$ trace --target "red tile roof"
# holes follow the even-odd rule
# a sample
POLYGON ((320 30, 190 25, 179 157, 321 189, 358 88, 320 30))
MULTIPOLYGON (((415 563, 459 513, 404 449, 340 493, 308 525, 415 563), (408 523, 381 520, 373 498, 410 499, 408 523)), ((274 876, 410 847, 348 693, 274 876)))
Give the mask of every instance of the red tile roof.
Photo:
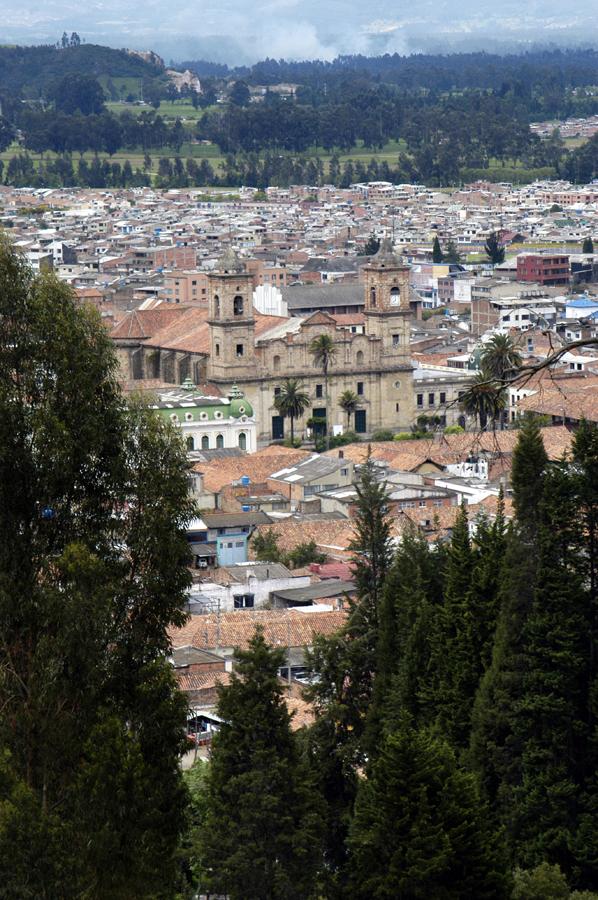
POLYGON ((240 610, 230 613, 193 616, 184 626, 171 632, 172 647, 192 646, 199 649, 219 649, 239 647, 245 649, 253 636, 257 625, 263 626, 265 638, 272 646, 287 647, 301 647, 310 646, 317 634, 331 634, 343 626, 346 620, 345 611, 301 612, 290 610, 240 610))

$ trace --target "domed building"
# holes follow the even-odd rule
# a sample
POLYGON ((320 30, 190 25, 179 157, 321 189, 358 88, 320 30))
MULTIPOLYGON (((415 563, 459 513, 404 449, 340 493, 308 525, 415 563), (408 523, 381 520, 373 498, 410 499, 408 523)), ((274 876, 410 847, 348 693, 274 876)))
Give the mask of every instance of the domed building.
POLYGON ((227 397, 206 396, 199 392, 188 377, 179 387, 158 393, 156 402, 149 404, 159 415, 181 429, 188 452, 229 449, 233 448, 253 452, 257 449, 256 423, 252 406, 236 384, 231 387, 227 397))

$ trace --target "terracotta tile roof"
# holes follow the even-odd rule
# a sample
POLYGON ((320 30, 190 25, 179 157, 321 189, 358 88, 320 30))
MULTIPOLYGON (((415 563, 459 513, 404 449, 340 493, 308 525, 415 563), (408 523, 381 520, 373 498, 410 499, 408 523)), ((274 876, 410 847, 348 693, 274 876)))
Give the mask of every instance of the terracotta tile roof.
POLYGON ((210 349, 209 328, 207 324, 208 309, 200 307, 190 307, 183 310, 181 315, 155 332, 143 342, 148 346, 157 346, 166 349, 208 354, 210 349))
POLYGON ((261 625, 264 630, 265 639, 274 646, 285 647, 301 647, 310 646, 316 634, 331 634, 342 627, 346 619, 346 613, 342 611, 300 612, 292 610, 240 610, 230 613, 194 616, 182 627, 171 632, 172 646, 177 647, 190 645, 199 649, 234 648, 246 649, 255 632, 256 625, 261 625))
POLYGON ((570 378, 561 378, 545 379, 535 394, 522 399, 516 404, 519 410, 529 410, 542 414, 578 420, 585 419, 592 422, 598 422, 598 376, 590 375, 582 375, 570 378))
MULTIPOLYGON (((444 465, 461 461, 472 453, 484 451, 490 454, 503 455, 511 455, 516 444, 518 436, 518 430, 472 432, 450 435, 433 435, 428 439, 379 442, 371 443, 371 454, 373 459, 387 462, 393 469, 409 471, 428 460, 444 465)), ((541 429, 544 442, 549 458, 557 459, 567 452, 571 444, 572 436, 568 429, 563 426, 552 426, 541 429)), ((368 445, 364 442, 357 444, 350 444, 342 448, 345 458, 357 463, 362 463, 367 457, 368 445)), ((338 456, 338 450, 330 450, 327 455, 338 456)), ((598 385, 598 377, 594 381, 594 391, 598 385)))
POLYGON ((268 315, 262 314, 254 310, 255 324, 255 336, 258 337, 264 333, 288 320, 288 317, 268 315))
POLYGON ((151 337, 172 322, 177 320, 186 310, 178 306, 163 306, 158 308, 149 310, 134 310, 126 314, 110 332, 110 336, 114 339, 143 339, 151 337))
MULTIPOLYGON (((265 534, 272 530, 276 536, 279 548, 284 552, 289 552, 302 543, 314 541, 321 552, 333 557, 345 557, 348 553, 348 546, 354 536, 354 524, 350 519, 308 520, 297 518, 287 518, 272 524, 259 526, 256 530, 260 534, 265 534)), ((251 557, 254 552, 250 541, 249 552, 251 557)))
POLYGON ((249 454, 241 458, 219 458, 207 463, 197 463, 193 468, 202 473, 204 478, 204 485, 208 491, 217 492, 234 481, 238 481, 242 475, 246 475, 250 478, 252 483, 263 483, 274 472, 286 467, 291 466, 310 456, 308 451, 277 447, 269 447, 253 454, 249 454), (274 452, 283 450, 287 451, 283 453, 274 452))
POLYGON ((337 325, 364 325, 366 320, 363 313, 356 312, 356 313, 335 314, 333 317, 337 325))
POLYGON ((176 676, 180 689, 186 692, 212 690, 220 684, 228 684, 230 681, 230 673, 221 671, 193 671, 191 666, 190 669, 180 669, 176 670, 176 676))

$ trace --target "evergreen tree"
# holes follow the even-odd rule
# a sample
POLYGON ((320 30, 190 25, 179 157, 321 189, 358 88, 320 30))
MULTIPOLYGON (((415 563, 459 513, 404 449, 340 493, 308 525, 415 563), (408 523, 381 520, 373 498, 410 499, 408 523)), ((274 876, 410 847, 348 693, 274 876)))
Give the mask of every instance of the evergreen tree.
POLYGON ((594 254, 594 247, 593 240, 591 236, 584 238, 582 249, 582 253, 587 254, 594 254))
POLYGON ((433 263, 442 263, 444 258, 438 236, 436 235, 434 238, 432 250, 432 259, 433 263))
POLYGON ((511 478, 517 525, 507 534, 503 564, 499 571, 498 616, 492 651, 492 660, 481 681, 474 704, 472 719, 471 760, 481 778, 486 795, 500 818, 508 815, 514 801, 512 792, 521 779, 522 747, 519 736, 513 732, 513 709, 523 692, 523 678, 527 665, 524 630, 533 603, 538 556, 537 529, 547 456, 536 420, 530 416, 523 423, 513 455, 511 478))
POLYGON ((446 250, 443 255, 443 261, 450 263, 457 264, 462 264, 462 257, 455 242, 451 239, 447 244, 446 250))
POLYGON ((0 245, 0 631, 0 744, 3 749, 0 778, 0 879, 7 897, 141 897, 171 893, 175 870, 174 853, 184 820, 185 792, 179 769, 179 755, 185 745, 185 699, 176 691, 172 670, 165 657, 169 647, 167 628, 184 623, 183 605, 189 582, 184 528, 193 511, 187 496, 186 453, 165 424, 141 408, 126 408, 116 382, 117 361, 95 311, 77 304, 69 288, 50 276, 34 277, 19 256, 5 242, 0 245))
POLYGON ((500 244, 499 235, 495 232, 491 232, 485 242, 485 251, 489 261, 493 265, 498 265, 504 262, 505 254, 504 246, 500 244))
POLYGON ((548 458, 543 442, 539 425, 535 417, 527 415, 524 419, 513 454, 511 477, 515 512, 518 524, 525 535, 531 537, 535 532, 539 515, 539 507, 542 496, 542 479, 548 463, 548 458))
POLYGON ((380 241, 372 231, 364 247, 363 253, 367 256, 371 256, 375 255, 378 251, 380 247, 380 241))
POLYGON ((430 711, 428 680, 430 676, 432 652, 440 633, 439 621, 442 608, 442 585, 445 562, 443 546, 431 548, 423 535, 414 527, 404 534, 394 562, 386 580, 380 606, 376 670, 372 702, 368 714, 367 746, 372 753, 377 751, 383 731, 393 731, 407 711, 416 724, 428 724, 433 720, 434 710, 430 711))
POLYGON ((236 665, 228 685, 219 690, 218 714, 222 719, 221 729, 214 738, 206 799, 206 811, 200 842, 205 885, 210 891, 225 894, 233 900, 277 900, 304 900, 312 895, 319 862, 319 816, 313 783, 301 758, 283 695, 284 686, 278 677, 278 670, 284 662, 284 650, 271 648, 258 628, 245 651, 236 650, 236 665))
POLYGON ((473 555, 469 535, 469 525, 466 507, 463 503, 454 523, 445 573, 444 602, 440 619, 440 635, 434 648, 432 663, 436 684, 432 690, 436 707, 436 714, 443 733, 457 746, 464 746, 469 737, 469 721, 473 697, 476 689, 479 666, 476 656, 477 647, 472 642, 472 631, 475 627, 472 619, 470 585, 473 566, 473 555))
POLYGON ((386 738, 379 757, 373 764, 370 776, 360 784, 349 840, 352 857, 352 879, 350 896, 357 898, 417 898, 432 897, 444 900, 474 900, 508 898, 510 886, 501 838, 489 826, 487 811, 479 798, 474 777, 458 768, 452 751, 446 742, 428 731, 418 731, 404 721, 400 728, 386 738))

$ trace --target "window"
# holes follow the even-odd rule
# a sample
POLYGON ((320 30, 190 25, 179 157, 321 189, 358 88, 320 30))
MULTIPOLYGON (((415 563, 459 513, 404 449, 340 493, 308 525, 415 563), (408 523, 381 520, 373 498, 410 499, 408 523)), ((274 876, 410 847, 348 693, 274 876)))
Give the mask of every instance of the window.
POLYGON ((400 411, 400 404, 397 402, 395 405, 395 410, 398 414, 400 411))
POLYGON ((216 357, 219 357, 220 355, 220 347, 219 343, 216 343, 215 346, 215 353, 216 357))
POLYGON ((216 437, 216 449, 220 449, 224 448, 224 438, 222 434, 218 434, 216 437))
POLYGON ((238 437, 238 445, 240 449, 245 450, 246 450, 247 442, 247 437, 245 433, 241 432, 238 437))
POLYGON ((433 406, 435 402, 435 394, 432 392, 428 394, 428 404, 429 406, 433 406))
POLYGON ((215 317, 218 318, 220 317, 220 300, 218 295, 214 295, 214 309, 215 317))
POLYGON ((177 414, 171 414, 170 418, 171 418, 172 421, 176 423, 179 421, 178 416, 177 414))
POLYGON ((426 505, 426 500, 419 500, 419 507, 425 507, 426 505))
POLYGON ((204 450, 208 450, 210 449, 209 444, 209 436, 205 435, 203 435, 201 441, 201 449, 204 450))
POLYGON ((223 414, 222 411, 218 410, 216 410, 214 414, 216 420, 217 419, 221 419, 223 418, 223 414))
POLYGON ((364 360, 364 356, 363 351, 359 350, 356 355, 356 364, 359 366, 363 365, 364 360))
POLYGON ((364 383, 362 382, 357 382, 357 395, 359 396, 363 396, 364 394, 364 383))
POLYGON ((242 344, 237 344, 236 347, 236 355, 239 359, 240 358, 244 356, 244 345, 242 344))
POLYGON ((341 476, 345 477, 348 476, 348 468, 341 468, 340 472, 341 476))
POLYGON ((255 598, 254 594, 248 594, 238 595, 234 595, 233 602, 234 600, 234 609, 250 608, 254 607, 255 598))
POLYGON ((375 308, 377 305, 376 290, 375 286, 370 289, 370 306, 375 308))
POLYGON ((417 406, 419 407, 423 407, 423 394, 417 394, 417 406))
POLYGON ((395 347, 399 346, 401 341, 400 340, 400 334, 393 334, 392 337, 392 345, 395 347))
POLYGON ((187 451, 194 451, 195 449, 195 444, 194 439, 191 435, 186 438, 186 447, 187 451))
POLYGON ((446 402, 446 392, 440 392, 440 401, 439 399, 440 404, 445 404, 446 402))
POLYGON ((276 373, 280 371, 280 356, 276 354, 273 358, 273 371, 276 373))
POLYGON ((243 316, 244 306, 243 298, 239 295, 235 295, 233 302, 233 312, 235 316, 243 316))
POLYGON ((281 392, 281 388, 279 387, 275 387, 274 390, 274 396, 276 397, 280 396, 281 392))
POLYGON ((322 398, 323 394, 323 385, 321 384, 316 384, 315 393, 316 398, 322 398))
POLYGON ((189 412, 188 412, 186 413, 185 414, 185 420, 188 421, 193 421, 193 414, 189 412))

